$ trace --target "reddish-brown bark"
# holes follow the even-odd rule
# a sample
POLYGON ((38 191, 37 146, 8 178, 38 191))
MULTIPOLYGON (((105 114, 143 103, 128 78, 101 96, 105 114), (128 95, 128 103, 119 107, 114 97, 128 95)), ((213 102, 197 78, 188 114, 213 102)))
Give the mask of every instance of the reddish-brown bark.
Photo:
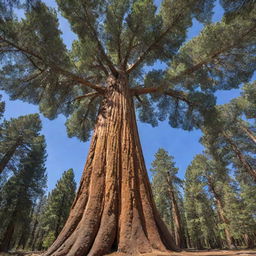
POLYGON ((164 251, 177 249, 169 232, 159 216, 154 203, 140 144, 131 94, 127 86, 127 78, 123 76, 117 80, 111 76, 108 80, 108 87, 98 117, 87 160, 79 189, 68 219, 62 231, 54 243, 43 256, 83 256, 87 255, 94 256, 100 256, 112 251, 124 252, 126 255, 150 252, 154 250, 164 251))

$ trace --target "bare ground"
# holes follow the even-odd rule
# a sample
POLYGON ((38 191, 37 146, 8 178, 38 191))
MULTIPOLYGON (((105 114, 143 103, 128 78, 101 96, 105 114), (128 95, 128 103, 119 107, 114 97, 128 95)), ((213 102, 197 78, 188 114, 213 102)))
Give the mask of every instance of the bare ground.
MULTIPOLYGON (((154 253, 142 254, 139 256, 256 256, 256 250, 205 250, 201 251, 184 251, 180 252, 162 253, 156 252, 154 253)), ((0 253, 0 256, 40 256, 40 253, 36 252, 12 252, 8 253, 0 253)), ((126 256, 125 254, 121 253, 113 253, 111 254, 106 255, 108 256, 126 256)), ((139 255, 135 255, 133 256, 137 256, 139 255)))
MULTIPOLYGON (((179 252, 163 253, 155 252, 157 253, 153 253, 143 254, 139 256, 220 256, 218 255, 227 256, 251 256, 255 255, 256 256, 256 250, 205 250, 203 251, 185 251, 179 252)), ((113 253, 111 254, 107 255, 109 256, 125 256, 125 254, 113 253)))

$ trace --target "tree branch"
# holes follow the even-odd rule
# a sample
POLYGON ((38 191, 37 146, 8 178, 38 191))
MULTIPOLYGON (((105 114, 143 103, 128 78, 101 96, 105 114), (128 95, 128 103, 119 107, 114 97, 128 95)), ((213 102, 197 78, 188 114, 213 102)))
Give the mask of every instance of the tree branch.
MULTIPOLYGON (((129 57, 130 57, 130 54, 133 48, 133 43, 135 38, 135 34, 136 33, 132 32, 133 33, 128 45, 127 51, 123 62, 123 68, 126 69, 129 57)), ((137 31, 139 27, 140 26, 136 26, 135 32, 136 31, 137 31)))
MULTIPOLYGON (((71 78, 79 83, 97 91, 100 93, 104 93, 104 88, 98 85, 96 85, 92 83, 77 75, 63 69, 51 63, 45 62, 43 58, 39 55, 26 48, 21 47, 17 44, 10 41, 0 36, 0 40, 4 41, 5 42, 13 47, 17 49, 21 52, 28 58, 29 55, 34 57, 45 63, 43 64, 58 72, 62 74, 71 78)), ((32 63, 35 67, 35 64, 30 57, 31 64, 32 63)))
MULTIPOLYGON (((99 39, 97 32, 94 27, 88 20, 89 19, 84 18, 88 26, 91 31, 92 35, 95 39, 99 50, 101 55, 105 61, 113 75, 116 76, 118 73, 113 64, 105 52, 104 48, 99 39)), ((84 10, 86 15, 89 16, 87 9, 85 5, 83 5, 84 10)))
POLYGON ((93 96, 97 96, 101 95, 97 92, 92 92, 81 96, 79 96, 70 101, 69 103, 71 103, 77 100, 81 100, 81 99, 93 96))
POLYGON ((170 26, 158 37, 154 40, 148 48, 143 52, 141 56, 139 56, 137 60, 135 62, 127 71, 128 75, 130 73, 136 68, 144 61, 147 56, 158 43, 170 32, 172 28, 179 20, 182 15, 183 14, 179 14, 170 26))
POLYGON ((179 79, 184 76, 192 73, 198 70, 204 65, 205 65, 212 60, 216 58, 221 54, 224 53, 229 50, 236 46, 243 41, 243 38, 249 34, 251 32, 256 29, 256 23, 254 23, 254 26, 253 26, 247 31, 238 38, 236 42, 233 43, 226 47, 215 52, 210 56, 204 60, 189 68, 185 70, 175 77, 171 78, 169 81, 169 82, 173 82, 179 79))
POLYGON ((31 76, 24 79, 21 79, 22 82, 28 82, 36 78, 42 74, 45 70, 39 70, 41 71, 37 73, 32 75, 31 76))
MULTIPOLYGON (((168 91, 163 91, 163 94, 170 96, 174 98, 182 101, 187 103, 188 105, 193 106, 199 106, 199 104, 197 104, 188 100, 188 95, 185 93, 184 92, 171 89, 166 90, 168 91)), ((161 88, 157 87, 148 87, 146 88, 138 87, 136 88, 131 88, 130 90, 132 95, 136 97, 137 97, 140 95, 141 95, 149 93, 154 93, 158 92, 161 88)))
MULTIPOLYGON (((236 42, 226 47, 215 52, 210 56, 204 60, 191 67, 188 68, 176 76, 172 78, 167 81, 168 83, 172 83, 178 80, 182 77, 186 75, 190 74, 198 70, 204 65, 216 58, 221 54, 229 50, 234 47, 240 43, 241 43, 242 38, 243 38, 251 32, 256 29, 256 22, 253 27, 248 30, 247 32, 240 36, 236 42)), ((138 87, 136 88, 132 88, 130 89, 133 95, 139 95, 149 93, 154 93, 163 90, 161 87, 138 87)))

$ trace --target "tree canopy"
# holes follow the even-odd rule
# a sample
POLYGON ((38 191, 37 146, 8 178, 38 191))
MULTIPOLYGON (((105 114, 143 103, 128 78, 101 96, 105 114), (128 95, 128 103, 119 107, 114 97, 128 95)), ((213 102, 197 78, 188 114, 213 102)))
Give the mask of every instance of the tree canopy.
POLYGON ((10 94, 12 99, 19 99, 39 105, 42 113, 49 118, 54 118, 61 113, 67 116, 67 130, 69 136, 75 136, 87 141, 94 126, 99 106, 105 94, 106 81, 109 76, 119 76, 121 72, 129 76, 129 86, 133 95, 136 96, 138 115, 141 121, 150 123, 154 126, 160 121, 168 119, 171 126, 190 130, 200 125, 209 108, 215 103, 214 91, 221 89, 238 88, 239 84, 249 82, 255 69, 255 31, 256 27, 255 20, 256 9, 254 1, 220 1, 226 13, 220 22, 212 23, 211 18, 215 0, 199 0, 177 1, 165 0, 157 7, 152 0, 75 1, 57 1, 60 13, 69 21, 73 32, 78 36, 69 52, 62 40, 56 11, 48 7, 41 1, 28 1, 24 18, 19 18, 4 11, 11 3, 21 8, 25 1, 1 1, 0 47, 1 63, 1 88, 10 94), (185 43, 188 29, 192 24, 194 18, 206 25, 198 36, 185 43), (148 71, 144 68, 159 62, 167 64, 165 69, 148 71))

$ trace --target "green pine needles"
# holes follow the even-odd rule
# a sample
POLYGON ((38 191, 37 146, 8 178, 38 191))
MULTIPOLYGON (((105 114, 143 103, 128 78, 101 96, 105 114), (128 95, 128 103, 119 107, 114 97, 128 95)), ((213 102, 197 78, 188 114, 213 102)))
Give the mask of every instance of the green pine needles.
POLYGON ((220 1, 226 12, 221 22, 212 23, 211 18, 215 0, 187 0, 181 1, 165 0, 158 6, 151 0, 128 0, 94 1, 66 0, 57 2, 60 14, 68 20, 73 31, 77 36, 71 50, 67 50, 62 40, 56 11, 48 7, 41 1, 0 1, 1 20, 0 29, 1 82, 0 87, 8 93, 12 99, 20 99, 40 106, 40 110, 46 117, 53 119, 59 114, 66 114, 68 135, 77 137, 84 141, 88 140, 95 123, 100 105, 105 95, 107 78, 111 75, 117 77, 124 72, 128 77, 137 110, 140 120, 156 126, 159 121, 168 120, 171 126, 190 130, 201 125, 215 101, 214 93, 216 90, 238 88, 239 84, 249 82, 255 69, 256 15, 255 1, 236 1, 236 5, 231 1, 220 1), (194 18, 204 24, 204 28, 198 36, 185 43, 188 29, 192 24, 194 18), (25 17, 21 19, 15 18, 15 8, 25 8, 25 17), (166 66, 159 71, 155 64, 161 62, 166 66), (156 70, 147 71, 148 65, 153 65, 156 70))

